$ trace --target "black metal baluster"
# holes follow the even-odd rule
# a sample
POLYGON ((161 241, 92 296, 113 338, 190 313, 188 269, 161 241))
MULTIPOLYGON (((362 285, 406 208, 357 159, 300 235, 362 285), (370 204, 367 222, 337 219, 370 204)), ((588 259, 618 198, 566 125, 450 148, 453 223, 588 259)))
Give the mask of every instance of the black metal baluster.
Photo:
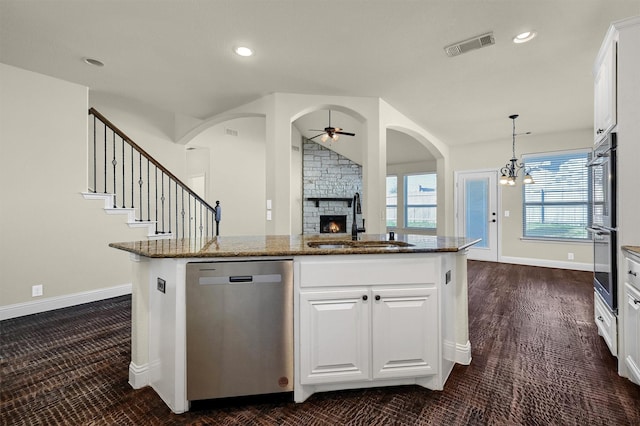
POLYGON ((140 200, 139 207, 140 210, 139 215, 139 221, 143 221, 143 209, 142 199, 143 191, 143 186, 144 182, 142 178, 142 155, 139 151, 139 179, 138 183, 139 187, 139 202, 140 200))
POLYGON ((134 156, 133 145, 130 145, 131 151, 131 156, 130 154, 131 162, 131 208, 135 208, 134 205, 134 156))
POLYGON ((162 232, 164 235, 165 231, 165 204, 164 183, 164 172, 162 172, 161 177, 161 208, 162 228, 162 232))
POLYGON ((122 140, 122 193, 122 202, 123 200, 122 208, 126 208, 125 185, 125 143, 124 139, 120 139, 122 140))
POLYGON ((97 157, 96 146, 97 142, 96 125, 96 117, 97 116, 93 115, 93 135, 94 133, 93 142, 93 181, 94 179, 93 188, 93 192, 96 193, 97 191, 97 157))
POLYGON ((104 193, 107 194, 107 126, 105 122, 104 125, 104 193))
POLYGON ((188 194, 188 208, 189 226, 189 234, 188 236, 190 240, 191 238, 192 221, 191 210, 191 194, 188 194))
POLYGON ((204 237, 203 236, 202 234, 203 230, 203 217, 202 219, 203 212, 202 208, 203 206, 201 202, 199 203, 200 209, 200 223, 199 227, 200 231, 200 238, 204 237))
POLYGON ((156 229, 155 233, 158 234, 158 186, 157 182, 158 176, 158 168, 159 167, 155 166, 155 223, 156 221, 155 229, 156 229))
POLYGON ((151 222, 150 221, 150 163, 148 157, 147 159, 147 206, 148 204, 147 221, 151 222))
POLYGON ((175 186, 175 199, 176 197, 175 204, 175 215, 176 225, 175 229, 176 235, 176 239, 178 239, 179 235, 179 227, 178 208, 178 184, 176 181, 175 186))
POLYGON ((184 202, 184 187, 180 187, 182 188, 182 207, 181 211, 182 221, 182 238, 184 238, 185 234, 185 229, 184 231, 185 224, 185 220, 184 215, 185 217, 184 202))
POLYGON ((170 235, 172 232, 171 225, 172 227, 171 218, 171 206, 172 208, 171 199, 171 179, 172 178, 168 177, 168 218, 169 229, 168 231, 170 235))
POLYGON ((117 200, 116 177, 116 167, 117 163, 116 156, 116 143, 115 132, 112 132, 112 143, 113 147, 112 152, 113 177, 113 199, 114 203, 113 207, 117 209, 117 200))

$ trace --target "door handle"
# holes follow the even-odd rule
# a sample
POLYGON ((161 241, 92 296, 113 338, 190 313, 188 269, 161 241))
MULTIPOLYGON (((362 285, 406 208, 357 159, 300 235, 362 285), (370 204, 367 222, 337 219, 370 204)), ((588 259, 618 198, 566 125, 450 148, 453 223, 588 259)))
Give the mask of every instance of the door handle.
POLYGON ((629 274, 635 277, 637 277, 637 272, 635 272, 631 270, 629 270, 628 273, 629 274))
POLYGON ((598 316, 597 319, 602 322, 604 321, 604 318, 602 316, 598 316))

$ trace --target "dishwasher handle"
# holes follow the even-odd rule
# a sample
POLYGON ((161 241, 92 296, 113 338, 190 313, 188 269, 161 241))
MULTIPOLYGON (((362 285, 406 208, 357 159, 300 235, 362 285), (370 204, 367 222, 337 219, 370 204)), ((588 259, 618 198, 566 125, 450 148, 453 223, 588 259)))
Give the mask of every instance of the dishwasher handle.
POLYGON ((253 282, 253 276, 251 275, 245 275, 243 276, 230 276, 229 278, 229 282, 232 283, 236 283, 253 282))

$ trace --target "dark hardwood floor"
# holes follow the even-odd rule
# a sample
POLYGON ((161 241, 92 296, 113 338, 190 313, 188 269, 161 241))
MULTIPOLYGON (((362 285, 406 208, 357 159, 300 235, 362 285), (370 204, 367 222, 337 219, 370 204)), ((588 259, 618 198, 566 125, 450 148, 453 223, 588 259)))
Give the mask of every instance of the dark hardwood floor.
POLYGON ((199 405, 184 415, 173 415, 151 388, 135 390, 127 384, 130 355, 130 296, 123 297, 0 322, 0 424, 9 425, 357 425, 640 425, 640 388, 616 374, 616 358, 610 355, 593 322, 593 295, 591 273, 483 262, 469 262, 469 318, 473 360, 470 366, 456 365, 442 393, 412 386, 319 393, 300 405, 291 402, 289 394, 279 398, 227 400, 199 405))

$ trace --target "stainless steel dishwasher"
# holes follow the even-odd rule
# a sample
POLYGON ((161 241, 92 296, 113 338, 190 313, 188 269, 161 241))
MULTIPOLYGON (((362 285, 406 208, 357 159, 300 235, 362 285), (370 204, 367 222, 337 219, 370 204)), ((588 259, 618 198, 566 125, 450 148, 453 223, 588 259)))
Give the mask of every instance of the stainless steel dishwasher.
POLYGON ((216 262, 188 263, 186 270, 186 312, 187 400, 195 400, 285 392, 293 390, 293 286, 292 261, 279 261, 216 262))

